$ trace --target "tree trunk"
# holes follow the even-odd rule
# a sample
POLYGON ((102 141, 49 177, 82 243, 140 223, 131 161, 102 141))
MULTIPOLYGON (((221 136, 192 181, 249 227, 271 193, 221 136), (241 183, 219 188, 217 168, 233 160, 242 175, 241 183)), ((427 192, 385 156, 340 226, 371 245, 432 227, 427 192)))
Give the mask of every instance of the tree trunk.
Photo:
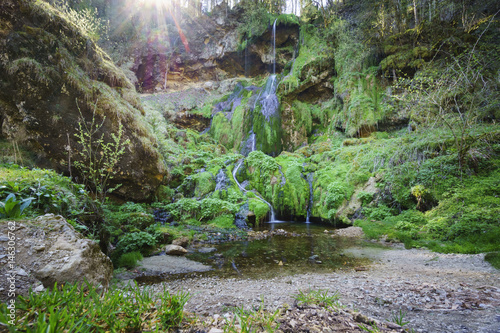
POLYGON ((417 28, 419 24, 418 17, 417 4, 417 0, 413 0, 414 12, 415 24, 415 28, 417 28))

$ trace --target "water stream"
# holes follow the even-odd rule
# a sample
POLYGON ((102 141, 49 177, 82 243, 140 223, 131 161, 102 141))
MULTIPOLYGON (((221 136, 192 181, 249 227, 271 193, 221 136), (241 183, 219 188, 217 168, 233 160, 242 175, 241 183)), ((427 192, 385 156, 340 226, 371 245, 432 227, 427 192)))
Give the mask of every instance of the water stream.
POLYGON ((310 194, 309 201, 307 209, 306 223, 310 223, 310 219, 313 202, 313 184, 312 186, 313 180, 313 173, 308 173, 307 178, 307 182, 308 180, 310 194))
POLYGON ((276 27, 277 19, 276 19, 273 24, 272 33, 272 41, 273 59, 273 75, 277 74, 276 73, 276 27))
MULTIPOLYGON (((236 175, 239 169, 243 163, 245 159, 241 159, 238 163, 236 167, 234 169, 232 174, 234 180, 239 188, 242 192, 247 192, 247 191, 241 184, 237 179, 236 175)), ((257 195, 256 198, 257 198, 266 204, 267 204, 270 210, 270 218, 269 222, 278 222, 275 217, 275 213, 273 208, 271 204, 267 201, 261 197, 257 195)))

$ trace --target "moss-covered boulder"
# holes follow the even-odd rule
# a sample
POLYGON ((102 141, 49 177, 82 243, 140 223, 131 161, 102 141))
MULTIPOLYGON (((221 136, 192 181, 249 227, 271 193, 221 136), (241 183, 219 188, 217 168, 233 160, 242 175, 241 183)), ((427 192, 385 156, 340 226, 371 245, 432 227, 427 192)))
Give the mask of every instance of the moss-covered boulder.
POLYGON ((147 128, 141 120, 142 110, 133 86, 107 56, 79 26, 69 20, 60 12, 45 2, 5 0, 0 5, 0 107, 2 135, 19 142, 27 142, 38 155, 40 162, 59 171, 78 176, 74 162, 82 148, 75 135, 79 129, 79 123, 84 128, 94 122, 102 125, 95 135, 99 137, 103 135, 104 142, 112 142, 112 133, 118 134, 122 125, 122 142, 129 140, 122 156, 116 167, 117 173, 111 185, 122 184, 114 194, 136 200, 145 200, 152 195, 162 180, 164 171, 160 156, 155 147, 155 141, 148 133, 147 128))

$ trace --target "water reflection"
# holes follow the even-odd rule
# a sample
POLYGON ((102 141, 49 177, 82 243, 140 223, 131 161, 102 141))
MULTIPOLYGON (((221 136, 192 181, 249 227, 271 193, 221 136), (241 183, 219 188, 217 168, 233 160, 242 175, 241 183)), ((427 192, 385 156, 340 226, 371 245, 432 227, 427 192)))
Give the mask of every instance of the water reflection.
POLYGON ((230 242, 216 245, 217 252, 208 254, 196 252, 188 255, 188 258, 211 265, 215 270, 212 274, 227 276, 262 277, 270 277, 308 272, 323 272, 361 264, 361 259, 342 254, 342 249, 353 245, 353 241, 337 237, 332 237, 332 227, 310 223, 297 223, 280 221, 262 225, 257 231, 266 231, 273 235, 263 239, 230 242), (281 235, 280 229, 287 231, 287 235, 281 235))

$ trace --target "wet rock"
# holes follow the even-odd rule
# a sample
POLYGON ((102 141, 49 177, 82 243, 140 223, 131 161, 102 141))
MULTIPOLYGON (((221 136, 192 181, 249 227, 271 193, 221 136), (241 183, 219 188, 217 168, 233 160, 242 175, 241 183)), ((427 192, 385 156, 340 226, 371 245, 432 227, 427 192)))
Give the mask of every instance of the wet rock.
POLYGON ((165 253, 169 255, 185 255, 187 252, 187 250, 182 247, 178 245, 174 245, 170 244, 165 247, 165 253))

